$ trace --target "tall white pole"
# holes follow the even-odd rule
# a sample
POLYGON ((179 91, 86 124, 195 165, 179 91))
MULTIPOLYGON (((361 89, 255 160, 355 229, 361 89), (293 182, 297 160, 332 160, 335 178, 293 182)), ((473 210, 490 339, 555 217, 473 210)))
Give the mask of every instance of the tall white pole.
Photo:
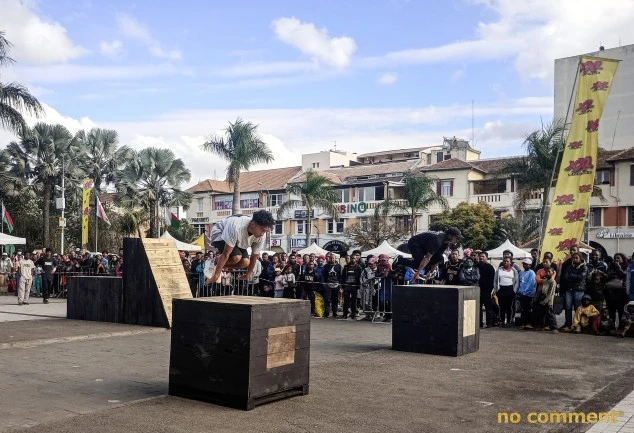
POLYGON ((62 194, 62 200, 61 217, 64 226, 60 227, 61 229, 61 250, 60 252, 62 256, 64 253, 64 247, 65 213, 65 170, 64 157, 62 154, 62 178, 61 182, 62 194))
POLYGON ((98 201, 96 191, 95 193, 95 208, 96 206, 95 215, 95 250, 96 254, 99 250, 98 249, 98 222, 99 218, 97 217, 98 209, 98 201))

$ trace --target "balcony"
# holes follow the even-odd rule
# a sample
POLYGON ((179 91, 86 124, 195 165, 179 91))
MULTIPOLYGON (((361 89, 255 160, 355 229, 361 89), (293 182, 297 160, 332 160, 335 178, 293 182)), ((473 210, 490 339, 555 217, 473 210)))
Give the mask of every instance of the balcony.
POLYGON ((489 204, 492 208, 496 209, 501 208, 512 208, 514 200, 514 193, 491 193, 489 194, 475 194, 469 197, 468 202, 469 204, 485 203, 489 204))

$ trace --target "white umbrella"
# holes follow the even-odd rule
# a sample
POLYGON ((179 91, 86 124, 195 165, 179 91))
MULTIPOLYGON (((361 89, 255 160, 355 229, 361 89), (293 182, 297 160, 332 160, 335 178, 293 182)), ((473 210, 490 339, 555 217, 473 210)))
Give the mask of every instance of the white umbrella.
POLYGON ((390 258, 394 258, 399 255, 405 258, 412 258, 411 254, 404 253, 391 246, 385 239, 379 246, 373 249, 363 252, 362 255, 364 257, 371 255, 378 256, 382 254, 386 254, 390 258))
POLYGON ((9 235, 4 233, 0 233, 0 245, 25 245, 26 243, 26 239, 9 235))
POLYGON ((202 248, 200 246, 179 241, 169 234, 169 232, 165 231, 160 237, 160 238, 169 240, 173 240, 176 242, 177 250, 182 251, 202 251, 202 248))
POLYGON ((510 250, 513 254, 513 258, 516 259, 530 258, 531 254, 519 248, 514 245, 507 239, 503 244, 496 248, 491 250, 487 251, 489 258, 495 259, 499 259, 503 258, 503 252, 506 250, 510 250))

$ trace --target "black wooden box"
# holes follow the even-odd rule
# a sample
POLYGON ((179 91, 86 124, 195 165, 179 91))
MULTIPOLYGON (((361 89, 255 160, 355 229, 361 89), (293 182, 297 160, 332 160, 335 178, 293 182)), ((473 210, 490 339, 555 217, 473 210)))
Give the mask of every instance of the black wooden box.
POLYGON ((308 395, 309 383, 310 330, 310 305, 308 301, 240 296, 217 297, 190 299, 174 299, 169 378, 169 394, 246 410, 252 409, 257 405, 296 395, 308 395))
POLYGON ((69 277, 68 281, 67 300, 67 319, 84 320, 119 323, 123 321, 123 289, 121 277, 96 276, 86 276, 74 275, 69 277))
POLYGON ((393 350, 452 356, 460 356, 477 351, 479 347, 479 322, 480 306, 479 287, 430 285, 405 285, 393 287, 392 295, 392 346, 393 350))

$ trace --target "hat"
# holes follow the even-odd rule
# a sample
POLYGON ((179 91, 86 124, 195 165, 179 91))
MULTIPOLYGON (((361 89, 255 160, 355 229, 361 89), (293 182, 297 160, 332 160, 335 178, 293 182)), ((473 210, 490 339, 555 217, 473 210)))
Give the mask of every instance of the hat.
POLYGON ((3 256, 7 255, 9 255, 5 252, 2 253, 3 256))
POLYGON ((318 259, 323 260, 327 259, 326 258, 324 255, 320 255, 318 258, 318 259))
POLYGON ((460 241, 464 240, 464 238, 461 233, 461 232, 458 228, 454 227, 448 227, 445 232, 447 235, 456 236, 460 241))
POLYGON ((592 297, 590 295, 586 294, 585 293, 582 297, 582 300, 587 299, 591 301, 592 299, 592 297))
POLYGON ((468 248, 463 250, 463 254, 466 256, 470 256, 472 254, 473 250, 470 248, 468 248))
POLYGON ((388 258, 387 254, 380 254, 379 256, 379 260, 388 260, 388 258))
POLYGON ((372 264, 376 263, 377 261, 376 257, 372 257, 367 260, 367 263, 372 264))
POLYGON ((275 268, 275 272, 280 272, 281 274, 282 270, 279 268, 275 268))
POLYGON ((532 265, 532 259, 530 258, 526 258, 522 260, 522 263, 525 264, 532 265))

